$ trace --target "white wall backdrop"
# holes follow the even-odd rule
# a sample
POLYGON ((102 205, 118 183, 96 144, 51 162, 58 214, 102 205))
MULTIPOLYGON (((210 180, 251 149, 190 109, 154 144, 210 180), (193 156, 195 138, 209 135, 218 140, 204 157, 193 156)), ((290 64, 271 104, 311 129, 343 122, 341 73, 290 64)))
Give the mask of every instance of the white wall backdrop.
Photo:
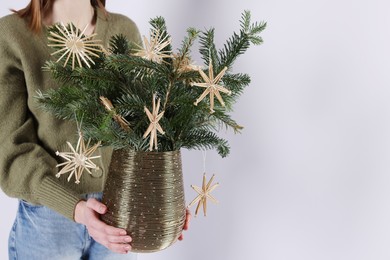
MULTIPOLYGON (((250 9, 254 19, 268 21, 268 27, 263 35, 265 42, 261 47, 254 47, 238 60, 234 71, 250 73, 253 82, 236 105, 235 117, 246 127, 241 135, 226 134, 233 150, 229 158, 221 159, 213 152, 207 152, 206 169, 210 177, 214 172, 221 185, 214 193, 221 203, 209 206, 207 219, 200 215, 192 220, 191 227, 185 234, 185 240, 159 253, 140 255, 139 260, 329 260, 386 260, 390 259, 390 64, 390 2, 386 0, 244 0, 237 1, 205 0, 128 1, 108 0, 108 10, 129 15, 139 26, 142 34, 148 34, 148 19, 157 15, 164 15, 177 48, 188 26, 202 28, 215 27, 219 46, 239 27, 238 20, 243 9, 250 9)), ((202 153, 197 151, 184 151, 186 195, 189 202, 195 195, 189 184, 200 185, 203 171, 202 153)), ((16 201, 0 194, 2 209, 0 224, 0 259, 7 259, 7 237, 16 211, 16 201)), ((1 0, 0 15, 6 15, 10 7, 17 8, 25 5, 27 1, 1 0)))

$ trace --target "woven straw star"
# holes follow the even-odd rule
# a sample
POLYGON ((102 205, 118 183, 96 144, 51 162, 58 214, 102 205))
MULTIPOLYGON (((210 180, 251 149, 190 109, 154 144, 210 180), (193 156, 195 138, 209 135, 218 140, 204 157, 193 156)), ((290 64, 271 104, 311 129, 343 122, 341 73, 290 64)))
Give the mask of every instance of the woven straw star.
POLYGON ((217 183, 211 186, 212 183, 215 176, 214 174, 206 185, 206 173, 205 175, 204 173, 203 178, 202 188, 192 185, 190 186, 199 194, 189 205, 189 207, 193 206, 196 203, 198 203, 197 208, 196 206, 195 216, 197 216, 201 203, 203 207, 204 216, 206 216, 207 206, 207 199, 209 199, 215 203, 219 203, 218 202, 210 193, 220 184, 218 183, 217 183))
POLYGON ((90 63, 95 64, 95 63, 90 56, 99 57, 97 53, 102 52, 102 47, 99 40, 94 40, 93 38, 97 34, 93 34, 88 36, 84 35, 84 34, 88 27, 88 24, 83 31, 78 30, 73 24, 69 24, 70 30, 62 22, 60 25, 56 24, 55 26, 59 32, 50 31, 50 35, 52 36, 47 39, 51 42, 48 46, 57 48, 61 48, 50 55, 62 54, 56 62, 60 62, 63 58, 67 57, 64 62, 64 66, 65 68, 71 58, 72 62, 72 69, 74 69, 76 60, 79 67, 83 67, 83 62, 90 69, 90 63))
POLYGON ((216 96, 222 106, 226 106, 220 94, 220 92, 222 92, 226 94, 231 95, 231 91, 227 90, 225 87, 218 85, 219 82, 224 75, 227 69, 227 67, 225 67, 214 79, 214 75, 212 62, 210 59, 209 68, 209 76, 208 76, 201 70, 199 70, 199 72, 202 77, 204 81, 204 83, 194 83, 196 82, 191 83, 192 86, 196 86, 206 88, 206 89, 202 94, 196 101, 193 105, 196 105, 201 101, 209 94, 210 94, 210 109, 211 113, 215 112, 214 109, 214 96, 216 96))
POLYGON ((99 169, 99 167, 91 160, 99 158, 102 156, 91 156, 97 149, 100 145, 100 142, 89 148, 90 140, 85 144, 82 133, 79 131, 79 138, 75 149, 68 141, 67 143, 72 152, 56 152, 56 155, 61 157, 66 160, 66 161, 57 165, 57 167, 63 167, 56 175, 57 179, 63 174, 70 173, 68 180, 69 182, 74 174, 76 179, 75 183, 79 184, 81 176, 85 169, 89 174, 92 174, 89 169, 99 169))
POLYGON ((189 56, 185 56, 183 57, 180 55, 174 54, 173 57, 173 64, 176 69, 178 73, 184 73, 192 71, 197 71, 201 70, 201 66, 200 66, 193 64, 191 59, 189 56))
POLYGON ((157 63, 162 63, 164 58, 170 58, 171 56, 171 51, 169 50, 164 50, 170 43, 171 45, 171 38, 170 38, 167 33, 164 37, 158 29, 152 29, 150 33, 150 41, 144 36, 143 35, 144 48, 141 49, 137 52, 133 54, 133 55, 141 57, 145 59, 150 60, 157 63))
POLYGON ((158 99, 157 106, 155 101, 156 97, 156 93, 153 96, 153 107, 152 114, 149 110, 145 105, 144 110, 148 117, 151 123, 146 131, 143 136, 143 138, 146 138, 150 133, 150 145, 149 150, 152 151, 153 149, 153 144, 155 148, 157 151, 157 132, 158 130, 161 134, 165 134, 160 124, 159 125, 159 120, 163 117, 164 111, 159 114, 158 113, 160 106, 160 99, 158 99))
POLYGON ((114 107, 109 99, 105 97, 101 96, 100 99, 107 111, 111 113, 113 118, 120 126, 120 127, 126 131, 130 131, 129 122, 115 111, 114 107))

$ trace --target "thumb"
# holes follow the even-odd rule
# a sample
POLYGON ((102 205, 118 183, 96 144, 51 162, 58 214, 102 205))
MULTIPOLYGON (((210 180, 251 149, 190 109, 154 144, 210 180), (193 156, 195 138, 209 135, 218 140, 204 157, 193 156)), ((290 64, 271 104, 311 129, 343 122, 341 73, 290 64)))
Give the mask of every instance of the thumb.
POLYGON ((105 214, 107 210, 107 207, 102 203, 94 198, 91 198, 87 200, 86 206, 91 209, 95 211, 100 214, 105 214))

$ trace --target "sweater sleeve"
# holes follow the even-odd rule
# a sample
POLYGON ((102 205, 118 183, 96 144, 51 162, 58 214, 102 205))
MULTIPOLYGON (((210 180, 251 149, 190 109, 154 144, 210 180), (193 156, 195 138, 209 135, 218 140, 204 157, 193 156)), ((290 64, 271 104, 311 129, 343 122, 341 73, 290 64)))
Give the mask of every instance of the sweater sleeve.
MULTIPOLYGON (((20 58, 19 52, 14 43, 15 39, 6 34, 2 33, 0 37, 0 142, 0 186, 7 195, 28 201, 34 204, 40 204, 54 209, 61 214, 73 220, 75 206, 80 199, 71 190, 64 187, 56 180, 55 176, 57 162, 42 146, 37 135, 37 123, 29 109, 28 104, 28 95, 23 67, 23 63, 20 58)), ((8 28, 0 27, 0 33, 8 28)))

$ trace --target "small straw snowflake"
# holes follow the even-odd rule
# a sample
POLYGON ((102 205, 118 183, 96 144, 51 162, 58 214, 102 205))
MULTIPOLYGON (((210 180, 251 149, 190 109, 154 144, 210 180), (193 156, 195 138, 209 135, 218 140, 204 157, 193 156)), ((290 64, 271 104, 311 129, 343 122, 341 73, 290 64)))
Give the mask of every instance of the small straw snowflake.
POLYGON ((202 187, 194 186, 196 185, 191 185, 191 186, 198 194, 198 196, 189 204, 189 208, 198 202, 195 213, 195 218, 197 215, 201 205, 203 205, 203 209, 204 215, 205 217, 207 213, 207 201, 208 199, 215 203, 219 203, 218 202, 211 194, 211 193, 215 188, 219 186, 219 183, 218 183, 211 185, 214 179, 215 175, 214 174, 208 182, 206 180, 206 174, 204 174, 203 177, 202 187))
POLYGON ((164 58, 170 58, 171 56, 171 51, 166 50, 164 51, 165 48, 170 44, 171 44, 171 38, 170 38, 167 33, 164 37, 158 29, 152 29, 150 33, 150 41, 144 36, 143 35, 144 48, 141 49, 137 52, 132 55, 136 56, 141 57, 145 59, 150 60, 157 63, 162 63, 164 58))
POLYGON ((101 44, 99 44, 100 40, 95 40, 92 38, 98 34, 92 34, 88 36, 84 35, 84 34, 88 27, 88 25, 81 31, 79 30, 72 24, 69 25, 70 29, 62 23, 60 24, 56 24, 55 27, 59 32, 50 31, 51 37, 47 38, 51 43, 47 45, 54 48, 59 49, 51 54, 52 55, 62 54, 56 62, 60 62, 64 58, 66 57, 64 64, 65 68, 71 58, 72 62, 72 70, 74 70, 76 60, 79 67, 83 67, 83 62, 90 69, 90 63, 95 64, 95 63, 90 56, 98 57, 100 56, 96 53, 103 52, 101 44))
POLYGON ((199 72, 204 81, 203 83, 191 83, 192 86, 196 86, 206 88, 199 98, 194 102, 194 105, 198 105, 198 103, 202 101, 209 93, 210 97, 210 109, 211 113, 214 113, 214 96, 216 96, 218 100, 224 108, 225 104, 221 96, 220 92, 224 93, 228 95, 231 95, 231 91, 230 91, 224 87, 218 84, 224 75, 227 69, 227 67, 226 67, 221 71, 219 73, 215 78, 214 76, 213 67, 211 59, 210 58, 209 69, 209 73, 208 77, 202 70, 199 70, 199 72))
POLYGON ((164 115, 164 111, 160 113, 158 113, 160 106, 160 100, 159 98, 156 106, 156 94, 154 94, 153 97, 153 101, 152 105, 153 107, 152 114, 149 110, 145 105, 144 110, 148 117, 150 121, 150 125, 142 137, 145 138, 150 134, 150 145, 149 150, 152 151, 153 149, 153 144, 155 148, 157 151, 157 132, 158 130, 161 134, 165 134, 159 122, 163 116, 164 115))
POLYGON ((56 175, 57 179, 63 174, 70 173, 68 179, 69 182, 74 174, 76 179, 75 183, 79 184, 81 176, 85 169, 89 174, 92 174, 89 169, 99 169, 99 167, 91 160, 99 158, 102 156, 90 156, 99 148, 101 141, 89 148, 90 140, 85 144, 82 134, 83 133, 79 132, 79 138, 75 149, 68 141, 67 143, 72 152, 56 152, 56 155, 61 157, 66 160, 66 161, 57 165, 57 167, 63 167, 56 175))

